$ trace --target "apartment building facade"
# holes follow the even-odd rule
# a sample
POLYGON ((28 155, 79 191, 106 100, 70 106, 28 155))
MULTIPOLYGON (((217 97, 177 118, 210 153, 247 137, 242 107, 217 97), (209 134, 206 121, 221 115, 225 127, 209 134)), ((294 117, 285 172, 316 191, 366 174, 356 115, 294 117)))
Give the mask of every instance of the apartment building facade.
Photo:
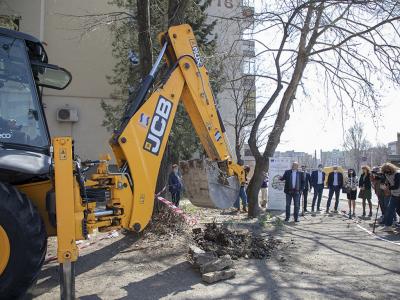
POLYGON ((99 13, 112 10, 105 0, 93 0, 85 1, 73 0, 65 1, 43 0, 1 0, 0 14, 10 16, 17 21, 18 30, 32 35, 38 38, 46 44, 45 48, 49 58, 49 62, 64 67, 71 72, 73 78, 71 84, 67 89, 60 91, 48 89, 43 89, 43 101, 48 124, 52 135, 64 135, 73 136, 77 153, 84 159, 96 159, 100 154, 112 151, 107 144, 110 134, 102 125, 104 113, 100 105, 101 101, 111 101, 110 96, 112 89, 106 79, 106 75, 110 75, 115 62, 112 56, 112 36, 107 28, 100 27, 86 35, 82 36, 80 20, 73 17, 87 13, 99 13), (62 119, 58 112, 63 109, 70 111, 72 118, 62 119))
MULTIPOLYGON (((52 135, 68 135, 73 136, 76 149, 83 159, 94 158, 103 153, 110 152, 108 141, 110 134, 102 124, 104 117, 104 112, 100 105, 102 101, 110 102, 116 100, 110 98, 114 88, 107 82, 106 76, 112 74, 112 70, 116 62, 112 55, 112 35, 107 27, 99 27, 84 36, 81 21, 78 16, 85 14, 97 14, 110 12, 116 9, 105 0, 71 0, 67 1, 45 0, 1 0, 0 5, 0 23, 6 17, 14 21, 15 29, 35 36, 46 43, 46 49, 51 63, 63 66, 71 72, 73 77, 72 83, 66 90, 60 91, 44 89, 43 100, 50 130, 52 135), (63 119, 59 113, 63 110, 68 110, 74 118, 63 119)), ((208 11, 210 21, 217 18, 218 48, 217 53, 226 60, 227 67, 235 66, 235 69, 224 68, 232 78, 245 78, 233 84, 225 85, 217 98, 218 105, 223 119, 227 125, 228 137, 234 150, 235 137, 232 127, 235 111, 232 104, 232 91, 240 91, 239 101, 243 101, 244 91, 251 91, 251 97, 246 97, 246 113, 251 117, 255 118, 255 83, 251 76, 241 76, 245 74, 250 75, 254 67, 254 41, 243 41, 244 35, 252 25, 249 21, 254 11, 252 1, 238 0, 213 0, 208 11), (236 71, 234 76, 226 70, 236 71), (238 23, 238 18, 243 19, 238 23)))
MULTIPOLYGON (((230 142, 233 156, 235 156, 234 150, 236 141, 235 125, 242 128, 242 134, 246 134, 256 116, 256 59, 255 42, 252 38, 254 27, 254 0, 212 0, 211 4, 207 11, 208 15, 208 20, 217 22, 214 30, 217 35, 217 44, 216 55, 222 63, 222 70, 221 74, 224 78, 224 84, 222 90, 217 96, 217 104, 219 108, 227 131, 227 135, 230 142)), ((242 156, 247 146, 244 145, 241 151, 242 156)))

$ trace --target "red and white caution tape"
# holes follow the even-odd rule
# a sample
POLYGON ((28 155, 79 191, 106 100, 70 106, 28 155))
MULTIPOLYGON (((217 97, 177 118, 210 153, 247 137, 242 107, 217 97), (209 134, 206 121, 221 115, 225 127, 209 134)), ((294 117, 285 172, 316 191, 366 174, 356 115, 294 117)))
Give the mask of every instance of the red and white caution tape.
POLYGON ((183 212, 183 210, 176 206, 170 201, 166 199, 161 197, 157 197, 158 200, 163 203, 171 210, 175 213, 182 216, 186 223, 192 226, 197 224, 198 222, 199 221, 195 218, 189 216, 183 212))

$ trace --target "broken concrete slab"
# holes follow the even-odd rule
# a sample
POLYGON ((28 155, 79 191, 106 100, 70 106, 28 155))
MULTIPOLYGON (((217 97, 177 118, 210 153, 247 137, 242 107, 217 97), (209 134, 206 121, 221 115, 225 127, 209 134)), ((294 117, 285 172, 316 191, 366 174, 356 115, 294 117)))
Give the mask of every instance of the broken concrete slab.
POLYGON ((225 270, 212 272, 208 273, 202 275, 202 280, 208 283, 214 283, 219 281, 228 279, 233 277, 236 275, 236 271, 232 269, 228 269, 230 270, 225 270))
POLYGON ((190 245, 189 248, 189 253, 190 255, 199 254, 204 254, 205 252, 205 251, 198 247, 194 245, 190 245))
POLYGON ((215 262, 218 258, 213 253, 209 252, 208 253, 204 253, 196 254, 192 256, 193 264, 196 268, 199 268, 204 265, 210 263, 215 262))
POLYGON ((213 261, 211 261, 200 266, 200 272, 203 274, 211 272, 219 271, 229 268, 233 266, 233 262, 230 256, 229 255, 225 255, 213 261))

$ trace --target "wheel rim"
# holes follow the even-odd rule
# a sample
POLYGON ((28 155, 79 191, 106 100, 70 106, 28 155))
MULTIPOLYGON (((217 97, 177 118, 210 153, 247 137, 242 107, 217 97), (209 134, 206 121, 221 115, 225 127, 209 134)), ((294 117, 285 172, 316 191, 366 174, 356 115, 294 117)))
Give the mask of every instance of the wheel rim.
POLYGON ((6 267, 8 263, 10 255, 10 243, 6 232, 0 224, 0 270, 0 274, 1 276, 6 267))

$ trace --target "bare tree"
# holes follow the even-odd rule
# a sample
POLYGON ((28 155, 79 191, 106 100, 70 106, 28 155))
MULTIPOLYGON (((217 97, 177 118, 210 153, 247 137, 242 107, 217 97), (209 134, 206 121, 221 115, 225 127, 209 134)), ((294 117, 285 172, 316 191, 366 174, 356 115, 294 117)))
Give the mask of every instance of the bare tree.
POLYGON ((232 128, 234 132, 235 141, 235 152, 237 160, 241 160, 241 152, 245 143, 248 138, 251 126, 254 122, 256 110, 256 105, 255 76, 251 75, 243 75, 242 69, 245 58, 245 56, 238 54, 232 59, 230 52, 230 57, 224 60, 225 69, 223 70, 226 77, 225 94, 225 100, 229 104, 224 106, 231 109, 228 112, 230 116, 225 122, 226 126, 232 128))
POLYGON ((348 165, 353 167, 359 173, 362 161, 367 161, 367 151, 370 147, 370 143, 367 141, 362 124, 357 122, 347 130, 344 140, 344 147, 346 151, 348 151, 351 161, 352 162, 348 162, 348 165))
POLYGON ((270 80, 271 92, 268 100, 261 109, 252 127, 249 139, 249 145, 256 161, 254 173, 247 190, 249 198, 249 216, 257 216, 259 212, 258 195, 262 180, 262 172, 269 168, 268 158, 272 156, 279 143, 286 123, 290 116, 289 112, 298 92, 298 87, 306 89, 307 77, 316 76, 328 95, 337 97, 339 109, 348 106, 367 109, 374 116, 379 106, 379 98, 374 82, 380 78, 388 79, 397 84, 400 80, 400 35, 398 31, 400 16, 397 0, 302 0, 294 1, 284 0, 270 0, 263 11, 255 16, 261 25, 257 28, 266 36, 272 36, 271 43, 257 41, 263 48, 259 55, 267 54, 272 60, 273 69, 269 69, 264 76, 270 80), (263 118, 275 106, 277 106, 277 115, 268 136, 268 140, 264 149, 258 149, 257 139, 263 118))
POLYGON ((368 152, 368 157, 367 162, 372 166, 379 166, 388 161, 389 150, 387 146, 383 144, 379 144, 375 146, 369 149, 368 148, 367 154, 368 152))

